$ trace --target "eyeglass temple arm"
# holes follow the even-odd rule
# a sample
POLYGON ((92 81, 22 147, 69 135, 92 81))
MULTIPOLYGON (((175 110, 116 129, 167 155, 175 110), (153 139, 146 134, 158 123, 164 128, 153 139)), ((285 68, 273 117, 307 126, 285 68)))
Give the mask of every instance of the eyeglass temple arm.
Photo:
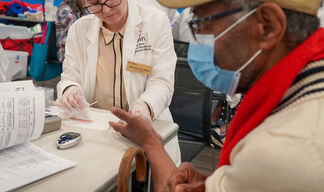
POLYGON ((202 22, 214 19, 220 18, 226 16, 242 11, 244 9, 241 7, 239 8, 238 8, 228 11, 218 14, 203 18, 199 19, 191 20, 190 19, 189 24, 198 24, 202 22))

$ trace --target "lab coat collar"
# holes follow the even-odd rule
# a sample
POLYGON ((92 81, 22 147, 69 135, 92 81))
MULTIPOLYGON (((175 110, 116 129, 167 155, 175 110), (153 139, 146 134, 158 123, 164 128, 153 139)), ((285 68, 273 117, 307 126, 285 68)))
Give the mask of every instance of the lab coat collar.
POLYGON ((91 15, 91 19, 93 19, 93 22, 90 23, 89 29, 86 35, 86 37, 89 41, 93 43, 93 42, 98 41, 98 35, 100 27, 101 20, 97 17, 95 15, 91 15))
POLYGON ((125 30, 125 25, 127 24, 124 24, 124 25, 120 31, 116 33, 111 31, 104 26, 103 21, 101 21, 101 23, 100 30, 101 30, 99 35, 103 35, 105 44, 108 45, 112 42, 113 39, 117 37, 119 39, 123 39, 124 34, 125 30))

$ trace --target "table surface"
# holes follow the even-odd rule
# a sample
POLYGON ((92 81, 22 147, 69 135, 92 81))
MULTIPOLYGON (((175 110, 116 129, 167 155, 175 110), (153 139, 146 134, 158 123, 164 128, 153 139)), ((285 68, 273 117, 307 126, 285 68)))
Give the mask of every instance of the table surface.
MULTIPOLYGON (((41 191, 39 192, 48 191, 109 191, 116 186, 118 170, 122 156, 126 150, 134 145, 134 144, 110 128, 104 131, 70 126, 63 124, 61 129, 41 136, 40 138, 32 142, 32 143, 46 151, 66 159, 76 162, 76 166, 67 170, 60 172, 27 185, 14 191, 41 191), (62 134, 69 131, 80 132, 82 136, 82 140, 80 144, 72 148, 64 150, 57 150, 55 143, 56 139, 62 134)), ((165 144, 177 135, 178 128, 177 124, 165 121, 156 120, 151 124, 154 128, 163 138, 165 144)), ((97 109, 90 109, 92 110, 99 111, 103 113, 109 113, 111 112, 97 109)))

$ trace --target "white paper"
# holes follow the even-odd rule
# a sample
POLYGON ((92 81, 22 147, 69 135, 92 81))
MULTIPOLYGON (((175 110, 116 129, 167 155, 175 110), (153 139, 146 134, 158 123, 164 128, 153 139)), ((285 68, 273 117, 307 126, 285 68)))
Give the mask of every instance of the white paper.
MULTIPOLYGON (((29 91, 34 91, 35 89, 35 88, 31 80, 26 80, 28 81, 18 81, 12 82, 0 83, 0 92, 14 92, 29 91)), ((13 97, 16 95, 12 95, 13 97)))
MULTIPOLYGON (((62 124, 63 125, 74 126, 82 128, 92 129, 99 130, 103 131, 108 129, 110 127, 108 123, 110 121, 118 122, 119 118, 109 112, 109 113, 96 112, 96 111, 90 109, 87 114, 83 114, 82 116, 72 116, 76 119, 81 119, 80 121, 78 120, 73 120, 69 118, 67 119, 63 119, 62 124), (84 120, 86 121, 81 121, 84 120)), ((60 116, 59 110, 57 106, 52 106, 46 113, 53 115, 57 115, 60 116)))
POLYGON ((35 89, 31 81, 18 81, 20 82, 0 83, 0 149, 6 148, 12 146, 36 139, 41 135, 44 125, 45 116, 44 111, 45 108, 44 91, 35 89))
POLYGON ((72 120, 68 119, 63 121, 63 124, 71 125, 79 127, 91 129, 102 130, 102 131, 106 130, 111 126, 107 123, 110 121, 113 121, 118 122, 119 120, 117 117, 112 114, 108 114, 91 111, 88 114, 89 120, 91 120, 91 122, 81 122, 74 120, 72 120))
POLYGON ((5 191, 12 190, 25 185, 32 182, 69 168, 75 166, 76 163, 59 157, 52 154, 46 152, 41 149, 30 143, 27 143, 5 149, 0 151, 0 191, 5 191))

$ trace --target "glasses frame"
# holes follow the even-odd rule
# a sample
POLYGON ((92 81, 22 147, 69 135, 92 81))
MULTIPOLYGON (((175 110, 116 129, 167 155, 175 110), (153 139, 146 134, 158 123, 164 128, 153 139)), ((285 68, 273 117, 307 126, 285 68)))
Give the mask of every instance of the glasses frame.
POLYGON ((106 6, 110 8, 112 8, 116 7, 122 3, 122 0, 119 0, 119 3, 113 6, 110 6, 106 4, 108 1, 113 1, 111 0, 106 0, 106 1, 102 3, 98 2, 92 5, 86 6, 83 7, 83 8, 87 13, 91 14, 95 14, 99 13, 103 11, 103 7, 106 6), (89 11, 89 7, 90 8, 94 6, 98 6, 96 5, 100 5, 101 7, 100 11, 96 12, 93 12, 89 11))
POLYGON ((187 23, 189 26, 191 32, 194 39, 197 40, 196 38, 196 34, 199 33, 199 24, 206 21, 217 19, 230 15, 243 11, 243 7, 239 7, 239 8, 234 9, 220 13, 210 16, 199 19, 191 18, 187 23))

